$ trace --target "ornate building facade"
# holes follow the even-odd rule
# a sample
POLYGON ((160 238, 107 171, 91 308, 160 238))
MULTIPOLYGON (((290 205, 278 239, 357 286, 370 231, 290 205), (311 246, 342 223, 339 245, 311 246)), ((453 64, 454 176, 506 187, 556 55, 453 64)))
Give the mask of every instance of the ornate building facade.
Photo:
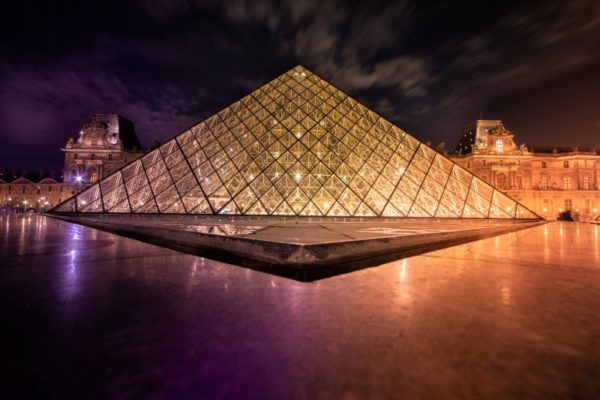
POLYGON ((524 145, 517 146, 512 132, 505 128, 501 120, 479 120, 466 126, 456 148, 449 157, 487 182, 499 188, 512 197, 547 219, 555 219, 560 212, 570 210, 581 220, 587 221, 597 218, 600 213, 600 154, 596 150, 572 148, 528 147, 524 145))
POLYGON ((49 177, 36 182, 22 176, 9 182, 0 179, 0 208, 44 211, 58 204, 75 193, 81 190, 145 153, 137 136, 132 122, 120 116, 112 114, 94 114, 89 122, 85 123, 80 130, 78 139, 69 138, 65 146, 62 150, 65 154, 65 159, 62 183, 49 177))
POLYGON ((116 170, 144 153, 135 132, 133 123, 125 118, 112 114, 95 114, 90 121, 82 126, 77 141, 69 138, 65 147, 61 150, 65 152, 64 182, 74 184, 91 184, 116 170))

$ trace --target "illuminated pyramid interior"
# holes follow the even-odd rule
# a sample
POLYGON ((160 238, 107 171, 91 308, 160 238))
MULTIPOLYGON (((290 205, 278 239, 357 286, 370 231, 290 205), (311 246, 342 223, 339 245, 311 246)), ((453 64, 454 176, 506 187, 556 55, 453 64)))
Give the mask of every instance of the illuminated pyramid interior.
POLYGON ((243 98, 59 205, 52 211, 64 213, 138 213, 311 216, 495 218, 516 219, 540 219, 537 215, 410 135, 303 67, 297 66, 243 98))

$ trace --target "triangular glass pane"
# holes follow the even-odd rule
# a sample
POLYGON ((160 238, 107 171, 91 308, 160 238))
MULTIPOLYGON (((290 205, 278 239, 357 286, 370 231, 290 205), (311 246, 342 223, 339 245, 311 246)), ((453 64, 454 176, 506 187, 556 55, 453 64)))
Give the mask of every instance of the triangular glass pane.
POLYGON ((286 199, 287 202, 292 208, 297 215, 299 215, 302 209, 305 207, 309 200, 302 190, 296 187, 292 192, 286 199))
POLYGON ((134 212, 136 212, 142 207, 148 203, 154 203, 154 198, 149 185, 143 187, 134 194, 129 196, 131 206, 134 212))
POLYGON ((218 212, 223 207, 231 200, 231 197, 225 188, 222 186, 209 196, 209 201, 211 204, 213 209, 218 212))
POLYGON ((484 218, 487 216, 480 212, 475 208, 471 206, 467 203, 464 208, 463 210, 462 217, 465 218, 484 218))
POLYGON ((264 208, 260 202, 255 202, 250 208, 247 212, 246 215, 269 215, 270 213, 264 208))
POLYGON ((431 217, 432 215, 429 211, 422 208, 421 208, 418 204, 414 203, 410 210, 408 214, 409 217, 431 217))
POLYGON ((339 217, 351 216, 345 208, 343 208, 339 202, 337 202, 331 206, 326 216, 339 217))
POLYGON ((253 191, 248 187, 247 187, 238 194, 234 199, 235 203, 242 214, 246 214, 250 208, 257 200, 257 198, 253 191))
POLYGON ((95 184, 82 192, 81 194, 77 195, 77 206, 78 210, 83 210, 88 205, 99 199, 100 199, 100 188, 99 184, 95 184))
POLYGON ((79 212, 83 212, 98 213, 103 212, 103 207, 101 199, 98 199, 86 205, 79 209, 79 212))
POLYGON ((458 214, 452 211, 446 207, 442 204, 439 204, 438 208, 435 215, 437 217, 455 218, 460 217, 460 214, 458 214))
POLYGON ((373 217, 378 215, 364 202, 359 205, 354 215, 356 216, 365 217, 373 217))
POLYGON ((316 205, 324 215, 328 213, 329 209, 334 205, 335 199, 326 189, 322 188, 316 192, 313 200, 316 205))
POLYGON ((516 218, 521 219, 539 219, 539 217, 528 209, 523 206, 519 204, 517 207, 516 218))
POLYGON ((195 188, 183 196, 182 200, 186 209, 188 213, 197 214, 212 214, 212 211, 208 202, 203 195, 200 188, 195 188))
POLYGON ((173 203, 179 199, 179 196, 174 185, 171 185, 163 191, 160 195, 156 196, 156 202, 158 206, 160 212, 166 212, 173 203))
POLYGON ((338 200, 348 212, 350 215, 354 215, 355 212, 361 202, 359 197, 347 187, 342 193, 338 199, 338 200))
POLYGON ((289 216, 290 215, 296 215, 293 209, 284 201, 278 207, 273 213, 275 215, 285 215, 289 216))
POLYGON ((173 203, 164 211, 162 212, 169 214, 178 214, 185 213, 186 211, 181 201, 177 200, 173 203))
POLYGON ((260 199, 261 202, 265 209, 269 213, 273 213, 281 203, 283 201, 283 197, 281 195, 274 186, 271 186, 264 194, 260 199))
POLYGON ((322 216, 322 214, 318 207, 312 202, 311 201, 307 203, 307 204, 302 210, 299 215, 308 216, 322 216))
POLYGON ((109 210, 107 210, 111 213, 131 213, 131 211, 128 200, 126 199, 121 202, 109 210))
POLYGON ((103 195, 104 209, 107 211, 109 211, 116 205, 127 199, 127 194, 125 188, 123 184, 121 184, 109 192, 103 195))
POLYGON ((388 203, 384 210, 382 214, 382 216, 387 217, 404 217, 405 215, 397 209, 390 203, 388 203))

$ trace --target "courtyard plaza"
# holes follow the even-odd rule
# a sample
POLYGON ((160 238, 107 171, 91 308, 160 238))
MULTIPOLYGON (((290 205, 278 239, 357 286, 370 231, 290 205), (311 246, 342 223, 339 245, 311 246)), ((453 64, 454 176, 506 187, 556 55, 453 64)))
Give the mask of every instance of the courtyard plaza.
POLYGON ((553 222, 309 282, 303 282, 176 251, 96 229, 38 215, 13 215, 0 218, 0 315, 3 321, 2 372, 5 393, 36 397, 135 398, 279 398, 302 399, 327 398, 598 398, 600 394, 600 322, 597 317, 600 294, 600 225, 565 222, 553 222))

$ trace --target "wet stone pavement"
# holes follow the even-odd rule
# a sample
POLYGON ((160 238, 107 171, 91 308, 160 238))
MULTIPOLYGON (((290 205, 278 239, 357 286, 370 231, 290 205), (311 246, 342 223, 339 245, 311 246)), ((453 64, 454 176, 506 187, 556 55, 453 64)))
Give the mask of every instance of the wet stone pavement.
POLYGON ((557 222, 437 251, 309 283, 300 282, 186 254, 63 221, 38 216, 0 217, 0 314, 3 338, 0 343, 3 398, 259 398, 263 399, 390 398, 600 398, 600 225, 557 222))

